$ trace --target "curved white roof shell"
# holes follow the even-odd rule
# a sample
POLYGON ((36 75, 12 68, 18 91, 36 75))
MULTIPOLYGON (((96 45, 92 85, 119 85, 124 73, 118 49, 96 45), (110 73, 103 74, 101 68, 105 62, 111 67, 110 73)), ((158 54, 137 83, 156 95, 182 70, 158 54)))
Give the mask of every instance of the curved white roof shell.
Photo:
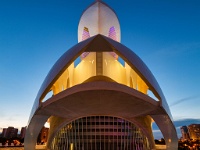
MULTIPOLYGON (((149 96, 144 95, 145 97, 143 101, 139 101, 137 105, 133 104, 132 107, 134 111, 135 105, 142 110, 137 112, 142 114, 138 115, 150 115, 157 124, 163 134, 164 138, 166 139, 167 149, 176 148, 177 144, 177 137, 175 128, 174 128, 169 108, 164 96, 156 80, 151 72, 148 68, 144 63, 135 53, 125 46, 109 38, 102 35, 97 35, 79 43, 64 53, 52 68, 43 83, 39 91, 37 96, 30 116, 29 125, 27 132, 28 136, 26 136, 26 143, 32 143, 30 145, 26 144, 25 149, 30 149, 30 147, 34 148, 34 140, 36 140, 37 134, 35 127, 37 125, 39 129, 39 125, 43 126, 44 124, 50 116, 58 116, 58 114, 53 114, 56 113, 67 115, 64 113, 57 110, 61 110, 60 106, 65 108, 65 112, 66 110, 65 104, 61 104, 62 97, 59 97, 66 92, 60 92, 56 97, 56 95, 49 99, 45 102, 41 102, 41 101, 45 95, 50 89, 54 83, 69 65, 79 56, 84 52, 87 52, 91 50, 94 52, 108 52, 113 51, 125 60, 141 77, 147 84, 152 91, 160 101, 153 101, 153 99, 145 99, 149 96), (51 103, 52 102, 56 102, 53 106, 51 103), (147 103, 144 101, 147 101, 148 106, 144 105, 147 103), (146 109, 147 112, 141 109, 146 109), (33 139, 30 135, 34 136, 33 139), (140 107, 138 104, 141 103, 140 107)), ((89 115, 93 115, 93 112, 85 112, 89 115)), ((73 120, 77 118, 77 116, 74 116, 70 119, 73 120)), ((130 117, 130 115, 128 114, 122 118, 130 117)), ((80 88, 82 84, 74 86, 80 88)), ((76 104, 81 104, 82 107, 82 103, 78 103, 75 99, 76 104)), ((130 103, 126 103, 126 107, 130 105, 130 103)), ((106 111, 105 114, 112 114, 106 111)), ((86 106, 87 110, 90 110, 88 106, 86 106)), ((104 86, 108 87, 109 83, 104 86)), ((69 93, 69 89, 65 91, 69 93)), ((136 115, 135 111, 132 115, 136 115)), ((87 90, 87 87, 82 89, 87 90)), ((113 99, 116 99, 117 94, 113 99)), ((93 88, 95 86, 88 86, 93 88)), ((106 104, 104 101, 102 104, 106 104)), ((112 108, 109 110, 115 110, 112 108)), ((90 99, 89 97, 85 99, 90 99)), ((69 112, 67 116, 69 117, 69 112)), ((134 89, 131 90, 134 92, 134 89)), ((112 87, 116 87, 115 85, 112 87)), ((97 86, 98 88, 101 86, 97 86)), ((78 107, 78 105, 75 106, 78 107)), ((72 111, 77 112, 78 111, 72 111)), ((57 131, 57 129, 54 130, 57 131)))
POLYGON ((155 147, 151 125, 151 119, 154 120, 160 129, 165 139, 167 150, 177 149, 177 136, 175 127, 174 127, 170 110, 163 93, 158 83, 153 75, 144 62, 130 49, 120 43, 121 36, 120 29, 120 25, 117 17, 114 11, 103 2, 97 0, 97 1, 91 4, 83 13, 80 20, 78 28, 78 44, 75 45, 63 54, 57 61, 47 75, 38 93, 30 115, 25 141, 25 150, 34 150, 38 135, 45 122, 49 119, 50 121, 50 133, 48 139, 47 147, 49 147, 49 143, 51 143, 56 133, 67 123, 78 118, 88 116, 97 116, 101 115, 119 117, 130 121, 140 128, 149 140, 152 149, 155 147), (125 61, 125 66, 121 65, 115 57, 110 57, 110 53, 113 56, 117 55, 125 61), (82 59, 79 65, 83 66, 75 66, 75 60, 83 54, 87 54, 82 59), (53 91, 53 96, 45 100, 46 95, 51 91, 53 91), (150 90, 158 101, 148 95, 147 90, 150 90), (134 87, 132 78, 133 74, 135 80, 138 80, 134 87), (141 89, 145 89, 146 93, 140 90, 140 86, 144 86, 141 89), (120 79, 121 75, 124 78, 123 83, 120 79), (83 76, 86 78, 79 78, 83 76))
POLYGON ((116 33, 116 41, 120 42, 121 38, 121 36, 120 25, 117 17, 115 13, 109 6, 102 2, 97 1, 97 2, 92 3, 83 13, 80 20, 78 27, 78 42, 82 41, 83 40, 82 38, 84 27, 86 27, 89 31, 90 37, 95 35, 100 34, 106 36, 110 35, 109 34, 109 30, 113 27, 116 33))

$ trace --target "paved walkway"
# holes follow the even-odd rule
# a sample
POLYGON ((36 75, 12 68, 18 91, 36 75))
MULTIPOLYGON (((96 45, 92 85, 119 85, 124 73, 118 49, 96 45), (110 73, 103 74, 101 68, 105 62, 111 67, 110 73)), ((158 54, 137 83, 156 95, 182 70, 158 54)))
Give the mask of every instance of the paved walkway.
MULTIPOLYGON (((0 148, 0 150, 24 150, 24 147, 6 147, 4 148, 0 148)), ((156 148, 158 150, 166 150, 166 146, 164 145, 157 145, 156 148)), ((40 147, 36 147, 36 150, 45 150, 40 147)))
POLYGON ((0 150, 24 150, 24 148, 23 147, 17 148, 19 147, 6 147, 8 148, 4 147, 6 148, 0 148, 0 150))
MULTIPOLYGON (((24 150, 24 147, 0 147, 0 150, 24 150)), ((36 150, 44 150, 45 149, 44 146, 40 145, 42 146, 38 145, 40 146, 36 146, 36 150)))

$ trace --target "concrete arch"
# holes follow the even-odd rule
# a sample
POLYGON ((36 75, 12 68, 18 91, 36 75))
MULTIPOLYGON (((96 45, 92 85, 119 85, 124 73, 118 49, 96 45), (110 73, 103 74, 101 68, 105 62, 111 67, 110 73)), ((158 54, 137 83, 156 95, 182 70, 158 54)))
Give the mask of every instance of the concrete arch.
MULTIPOLYGON (((161 114, 166 114, 163 108, 159 106, 159 102, 158 102, 147 96, 135 90, 123 85, 113 82, 97 81, 95 82, 90 82, 82 84, 75 86, 56 95, 51 98, 43 103, 40 108, 36 113, 33 118, 31 122, 31 126, 39 121, 34 118, 38 116, 44 116, 44 121, 40 124, 44 123, 45 119, 47 120, 47 116, 56 116, 61 118, 61 122, 58 118, 57 121, 58 123, 55 128, 55 132, 59 129, 59 124, 68 121, 84 116, 97 115, 104 115, 119 116, 128 120, 130 120, 143 128, 143 132, 147 133, 151 131, 151 127, 145 122, 150 122, 144 116, 150 115, 161 114)), ((36 144, 37 135, 38 131, 30 137, 31 133, 33 133, 33 130, 38 130, 37 128, 31 130, 31 132, 27 133, 26 142, 31 141, 36 144)), ((169 134, 162 129, 165 136, 173 140, 176 138, 174 137, 170 137, 174 134, 169 134)), ((169 124, 168 126, 173 132, 173 124, 169 124)), ((152 139, 152 133, 146 136, 152 139)), ((156 122, 159 124, 159 120, 154 117, 156 122)), ((175 144, 175 141, 170 141, 170 144, 173 143, 175 144)), ((32 148, 29 146, 29 150, 32 148)), ((50 133, 54 135, 55 133, 50 133)), ((33 144, 32 149, 34 149, 33 144)))
MULTIPOLYGON (((150 145, 151 149, 155 149, 155 144, 153 139, 153 135, 151 127, 151 117, 147 116, 143 117, 138 117, 137 119, 137 117, 133 119, 133 118, 130 119, 122 118, 132 123, 136 126, 142 130, 142 131, 146 136, 149 140, 150 145)), ((47 149, 50 149, 50 147, 54 137, 56 136, 57 132, 67 124, 77 119, 82 118, 80 117, 73 120, 66 119, 58 117, 52 116, 50 119, 50 124, 52 124, 53 128, 50 133, 48 138, 47 149)), ((117 116, 113 116, 111 117, 115 117, 117 116)))
MULTIPOLYGON (((97 35, 95 36, 90 38, 84 41, 79 43, 64 53, 51 69, 44 81, 39 91, 35 101, 40 101, 50 89, 52 85, 64 71, 78 56, 84 52, 90 50, 97 52, 110 51, 110 52, 114 51, 116 53, 126 61, 131 67, 135 69, 135 70, 147 84, 155 95, 156 95, 161 102, 161 104, 165 109, 169 116, 171 117, 171 113, 170 112, 164 96, 156 80, 149 69, 148 68, 140 58, 132 51, 125 46, 113 40, 102 35, 97 35)), ((36 110, 39 105, 39 102, 36 102, 33 110, 32 112, 33 114, 35 109, 36 110)))
MULTIPOLYGON (((56 116, 61 118, 65 118, 67 113, 67 117, 73 119, 83 116, 91 115, 110 115, 119 116, 130 120, 138 117, 138 123, 142 116, 150 115, 158 125, 167 141, 167 148, 177 147, 177 138, 176 131, 173 124, 170 111, 164 96, 156 80, 148 68, 140 58, 132 51, 123 45, 113 40, 102 35, 97 35, 79 43, 62 55, 52 68, 43 83, 36 98, 30 117, 25 143, 32 141, 34 144, 24 147, 28 150, 33 150, 36 142, 35 140, 39 129, 50 116, 56 116), (148 96, 133 89, 123 85, 113 82, 97 81, 76 85, 64 91, 59 93, 43 103, 41 101, 45 95, 56 81, 76 58, 84 52, 114 52, 125 60, 136 73, 142 78, 159 100, 158 102, 148 96), (39 126, 36 130, 35 134, 32 134, 34 130, 33 127, 37 122, 39 121, 39 126), (78 97, 85 98, 85 101, 75 100, 78 97), (100 101, 90 101, 95 97, 100 101), (167 126, 167 131, 163 130, 163 125, 167 126), (99 99, 97 98, 104 96, 104 99, 99 99), (114 112, 109 111, 113 107, 114 112), (75 106, 68 109, 68 106, 73 106, 75 106), (38 116, 42 120, 37 120, 38 116), (107 104, 105 108, 104 102, 107 104), (82 104, 81 107, 76 107, 82 104)), ((145 125, 145 123, 141 121, 141 125, 145 125)))

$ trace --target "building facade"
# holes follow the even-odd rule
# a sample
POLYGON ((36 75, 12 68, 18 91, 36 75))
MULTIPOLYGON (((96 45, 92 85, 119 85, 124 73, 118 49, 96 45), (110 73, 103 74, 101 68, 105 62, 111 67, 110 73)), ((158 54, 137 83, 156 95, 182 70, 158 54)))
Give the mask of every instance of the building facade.
POLYGON ((7 128, 3 128, 2 135, 2 137, 6 137, 6 132, 7 128))
POLYGON ((50 149, 57 149, 59 144, 60 145, 59 149, 65 149, 67 144, 68 149, 75 149, 80 150, 78 149, 95 150, 102 150, 100 149, 108 150, 125 149, 129 150, 142 149, 150 149, 150 146, 146 135, 142 133, 142 131, 132 123, 126 120, 120 118, 107 116, 87 116, 89 117, 84 117, 73 121, 68 124, 61 129, 56 135, 53 140, 51 144, 50 149), (73 147, 75 148, 70 148, 73 147))
POLYGON ((189 133, 190 137, 190 139, 196 140, 200 140, 200 124, 192 124, 188 126, 189 133))
POLYGON ((21 129, 20 136, 21 139, 24 139, 26 131, 26 127, 22 127, 21 129))
POLYGON ((9 139, 14 138, 16 138, 18 134, 18 129, 13 127, 9 127, 7 128, 3 128, 2 137, 9 139))
POLYGON ((172 121, 172 117, 168 105, 162 92, 155 78, 151 72, 141 59, 130 49, 120 43, 121 37, 121 31, 119 21, 114 11, 108 5, 101 1, 95 1, 82 14, 78 27, 78 44, 75 45, 61 56, 52 68, 43 83, 35 100, 27 129, 25 141, 25 150, 34 150, 38 135, 46 121, 50 126, 46 149, 57 150, 117 150, 138 150, 142 149, 146 150, 155 149, 155 144, 151 125, 154 120, 164 136, 168 150, 177 149, 178 145, 178 141, 176 131, 172 121), (53 97, 46 97, 51 93, 53 97))

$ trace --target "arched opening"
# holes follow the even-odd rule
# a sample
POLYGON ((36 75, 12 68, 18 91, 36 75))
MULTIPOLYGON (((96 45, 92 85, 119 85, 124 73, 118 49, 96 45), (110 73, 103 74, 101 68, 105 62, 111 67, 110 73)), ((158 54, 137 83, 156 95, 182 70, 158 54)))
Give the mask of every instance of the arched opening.
POLYGON ((53 92, 54 91, 50 90, 43 99, 42 102, 44 102, 53 96, 53 92))
POLYGON ((60 149, 73 150, 115 150, 119 149, 122 150, 143 149, 148 150, 150 149, 149 144, 147 137, 143 134, 141 130, 132 123, 128 121, 121 118, 106 116, 91 116, 80 118, 71 122, 67 124, 62 128, 60 130, 55 136, 51 145, 51 149, 54 150, 60 149))
POLYGON ((151 90, 148 90, 147 93, 147 95, 157 101, 159 101, 159 99, 155 96, 151 90))

